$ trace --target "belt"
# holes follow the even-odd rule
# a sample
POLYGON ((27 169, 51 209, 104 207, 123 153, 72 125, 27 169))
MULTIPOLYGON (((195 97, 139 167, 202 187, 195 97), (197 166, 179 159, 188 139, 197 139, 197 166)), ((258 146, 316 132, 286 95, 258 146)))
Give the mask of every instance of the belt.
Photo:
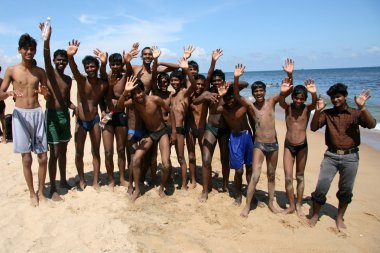
POLYGON ((359 150, 359 148, 357 147, 345 150, 334 149, 329 147, 328 150, 330 152, 340 155, 344 155, 353 153, 357 153, 359 150))

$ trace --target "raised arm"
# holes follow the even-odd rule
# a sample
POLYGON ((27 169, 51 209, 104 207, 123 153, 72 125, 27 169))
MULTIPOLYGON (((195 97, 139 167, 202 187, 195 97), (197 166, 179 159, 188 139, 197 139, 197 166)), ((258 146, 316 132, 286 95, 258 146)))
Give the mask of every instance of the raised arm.
POLYGON ((219 95, 215 93, 212 93, 208 91, 204 91, 202 94, 197 97, 198 98, 193 99, 192 103, 195 105, 198 105, 207 102, 209 102, 213 104, 218 102, 219 101, 218 99, 219 95))
POLYGON ((319 119, 321 115, 321 111, 325 108, 326 104, 324 100, 320 94, 319 97, 317 101, 315 110, 314 115, 310 124, 310 129, 315 132, 316 131, 320 128, 319 119))
POLYGON ((365 104, 367 100, 371 97, 370 94, 370 90, 364 90, 357 96, 355 96, 355 102, 358 108, 361 112, 361 115, 365 118, 363 119, 367 122, 368 128, 374 128, 376 125, 376 121, 368 110, 366 109, 365 104))
POLYGON ((210 68, 209 68, 205 83, 205 87, 204 90, 208 90, 211 82, 212 74, 214 72, 217 60, 223 55, 223 50, 222 50, 219 48, 214 51, 213 52, 212 54, 210 68))
POLYGON ((287 109, 289 105, 286 103, 285 98, 291 94, 293 87, 291 83, 291 80, 287 77, 282 80, 282 82, 280 90, 280 95, 278 100, 281 107, 286 110, 287 109))
POLYGON ((100 75, 101 79, 108 81, 108 76, 106 70, 107 63, 108 59, 108 53, 106 52, 101 51, 101 50, 97 48, 93 50, 94 55, 99 59, 101 63, 100 70, 100 75))
POLYGON ((242 106, 246 107, 250 107, 251 105, 251 103, 247 101, 244 97, 240 96, 239 91, 239 78, 244 74, 245 68, 246 67, 241 64, 237 64, 235 67, 234 74, 234 80, 233 87, 235 100, 236 98, 242 106))
POLYGON ((75 64, 74 56, 77 52, 78 49, 80 45, 80 43, 78 40, 74 40, 74 38, 70 43, 69 41, 69 46, 67 49, 68 59, 70 68, 73 74, 75 79, 77 82, 77 84, 82 83, 85 81, 85 77, 82 75, 78 69, 76 62, 75 64))
POLYGON ((294 61, 292 59, 288 58, 285 61, 284 65, 283 66, 283 70, 287 73, 287 77, 289 78, 291 82, 290 84, 293 85, 293 77, 294 65, 294 61))
MULTIPOLYGON (((46 40, 44 40, 43 56, 44 56, 45 67, 46 73, 49 79, 51 79, 50 76, 53 75, 54 75, 54 70, 53 66, 51 62, 50 41, 52 30, 51 26, 49 26, 47 32, 47 36, 46 40)), ((44 27, 44 23, 40 23, 39 26, 40 30, 43 31, 44 27)))
POLYGON ((139 43, 137 42, 132 45, 132 49, 127 53, 123 53, 124 62, 126 70, 126 75, 129 76, 133 75, 133 69, 131 63, 130 63, 133 58, 136 58, 140 51, 138 50, 139 46, 139 43))
POLYGON ((316 96, 317 91, 316 86, 314 80, 310 79, 308 79, 304 81, 306 88, 311 95, 312 97, 312 102, 308 105, 307 106, 310 111, 315 109, 317 101, 317 94, 316 96))
POLYGON ((196 48, 191 45, 188 45, 186 49, 186 47, 183 48, 184 50, 183 56, 181 56, 187 60, 190 58, 195 49, 196 48))
POLYGON ((153 93, 153 94, 157 94, 158 89, 157 85, 158 65, 158 59, 161 54, 161 52, 156 45, 152 47, 153 59, 152 72, 151 85, 153 93))
POLYGON ((133 89, 137 87, 138 84, 136 83, 137 79, 135 76, 130 76, 126 78, 125 79, 126 83, 125 85, 125 89, 121 96, 120 97, 115 107, 115 110, 122 109, 126 108, 125 107, 125 103, 127 100, 128 96, 133 89))
POLYGON ((193 76, 194 75, 189 74, 188 68, 188 64, 187 60, 183 57, 179 59, 179 65, 183 71, 184 71, 187 76, 190 83, 190 85, 186 90, 184 95, 186 96, 184 97, 189 97, 194 91, 196 87, 196 82, 193 76))

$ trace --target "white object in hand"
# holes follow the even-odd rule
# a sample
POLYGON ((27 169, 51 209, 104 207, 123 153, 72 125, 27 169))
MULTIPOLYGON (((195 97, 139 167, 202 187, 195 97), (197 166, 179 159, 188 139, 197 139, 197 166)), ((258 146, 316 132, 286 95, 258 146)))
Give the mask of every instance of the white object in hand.
POLYGON ((43 29, 41 34, 42 38, 44 41, 47 40, 48 34, 48 29, 50 28, 51 22, 51 18, 49 17, 48 16, 46 21, 45 21, 43 29))

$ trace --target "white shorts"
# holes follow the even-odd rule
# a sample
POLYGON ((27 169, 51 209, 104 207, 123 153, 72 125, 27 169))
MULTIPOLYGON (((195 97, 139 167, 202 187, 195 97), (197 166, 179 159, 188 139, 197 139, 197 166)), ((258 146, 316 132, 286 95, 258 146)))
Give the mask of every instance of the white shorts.
POLYGON ((28 153, 33 152, 37 154, 44 153, 48 151, 47 137, 46 130, 46 124, 44 114, 41 107, 36 108, 32 109, 27 109, 19 108, 15 107, 13 112, 12 123, 13 143, 14 153, 28 153))

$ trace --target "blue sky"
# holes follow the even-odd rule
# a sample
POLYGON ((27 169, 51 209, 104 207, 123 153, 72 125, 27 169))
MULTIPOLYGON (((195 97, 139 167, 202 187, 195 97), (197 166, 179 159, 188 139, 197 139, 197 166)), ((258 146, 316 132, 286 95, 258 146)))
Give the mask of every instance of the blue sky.
MULTIPOLYGON (((176 62, 182 53, 183 46, 192 44, 197 48, 192 58, 198 62, 203 73, 208 70, 211 52, 217 48, 223 49, 224 53, 217 66, 225 71, 233 71, 235 63, 242 63, 247 66, 247 70, 280 70, 285 58, 290 57, 294 59, 297 69, 380 66, 380 0, 344 0, 329 1, 325 0, 313 1, 298 0, 278 1, 213 0, 205 1, 131 0, 125 1, 121 0, 103 1, 93 0, 61 1, 36 1, 2 0, 0 20, 0 65, 4 68, 0 76, 4 75, 5 68, 20 61, 17 51, 18 38, 23 33, 27 32, 37 39, 38 47, 36 58, 38 65, 43 66, 42 45, 38 23, 45 20, 47 16, 51 16, 53 29, 51 49, 66 48, 69 40, 76 38, 82 42, 76 59, 79 64, 83 56, 92 53, 93 49, 98 48, 111 53, 129 50, 133 42, 140 42, 141 47, 156 45, 162 49, 161 61, 176 62)), ((132 63, 137 65, 142 62, 136 58, 132 63)))

